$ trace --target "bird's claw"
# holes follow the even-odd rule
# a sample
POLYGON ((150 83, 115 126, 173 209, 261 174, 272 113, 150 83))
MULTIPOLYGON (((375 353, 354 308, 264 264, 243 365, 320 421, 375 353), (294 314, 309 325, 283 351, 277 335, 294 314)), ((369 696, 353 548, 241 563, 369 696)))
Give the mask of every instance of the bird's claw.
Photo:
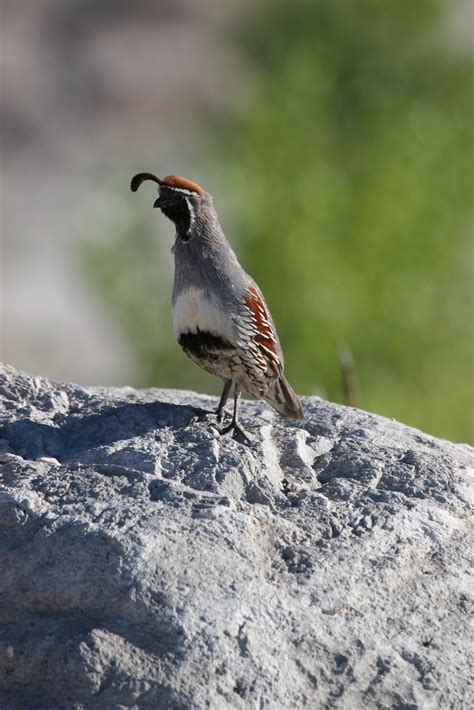
POLYGON ((230 424, 219 431, 220 435, 223 436, 231 435, 235 439, 241 443, 247 444, 249 445, 254 443, 252 439, 248 435, 245 431, 240 425, 233 421, 230 424))
POLYGON ((221 421, 218 417, 215 412, 211 411, 206 411, 202 410, 197 413, 190 418, 186 426, 192 426, 202 422, 206 422, 210 424, 215 424, 220 425, 221 421))

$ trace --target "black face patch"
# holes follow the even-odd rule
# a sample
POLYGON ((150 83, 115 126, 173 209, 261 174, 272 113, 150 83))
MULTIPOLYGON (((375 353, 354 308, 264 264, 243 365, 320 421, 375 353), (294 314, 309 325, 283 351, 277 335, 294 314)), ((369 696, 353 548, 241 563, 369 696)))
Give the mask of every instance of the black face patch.
POLYGON ((160 197, 158 201, 158 205, 164 215, 174 223, 178 234, 184 242, 188 239, 192 220, 191 208, 185 196, 181 193, 172 189, 160 187, 160 197))

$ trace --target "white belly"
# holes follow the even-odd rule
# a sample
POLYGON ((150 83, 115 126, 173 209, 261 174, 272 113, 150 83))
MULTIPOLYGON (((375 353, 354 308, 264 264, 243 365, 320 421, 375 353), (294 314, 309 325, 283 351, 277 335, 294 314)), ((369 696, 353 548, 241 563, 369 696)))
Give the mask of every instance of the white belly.
POLYGON ((213 333, 233 342, 233 324, 230 318, 216 304, 210 295, 203 289, 192 287, 179 295, 172 307, 172 318, 174 331, 177 338, 182 334, 187 332, 196 333, 198 330, 213 333))

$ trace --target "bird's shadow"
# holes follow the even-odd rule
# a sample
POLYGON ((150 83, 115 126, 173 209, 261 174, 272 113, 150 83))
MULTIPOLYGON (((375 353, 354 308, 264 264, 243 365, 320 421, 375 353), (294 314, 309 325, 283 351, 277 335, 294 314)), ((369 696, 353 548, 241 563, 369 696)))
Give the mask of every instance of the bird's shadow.
POLYGON ((83 415, 79 412, 65 415, 59 413, 48 423, 38 422, 26 417, 0 426, 0 438, 6 439, 12 452, 29 459, 45 456, 55 457, 59 460, 77 450, 94 448, 144 435, 153 430, 158 430, 168 427, 180 429, 187 426, 193 417, 206 411, 190 405, 174 404, 166 402, 156 401, 148 403, 122 403, 105 407, 96 413, 83 415))

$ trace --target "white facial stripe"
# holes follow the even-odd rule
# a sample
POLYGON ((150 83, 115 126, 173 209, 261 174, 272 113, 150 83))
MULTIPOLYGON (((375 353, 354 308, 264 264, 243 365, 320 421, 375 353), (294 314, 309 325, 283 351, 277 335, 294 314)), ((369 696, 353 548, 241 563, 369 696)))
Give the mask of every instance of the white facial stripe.
POLYGON ((166 186, 167 188, 177 192, 183 193, 184 195, 193 196, 198 196, 196 192, 188 189, 175 187, 171 186, 166 186))
POLYGON ((214 333, 233 343, 234 336, 231 322, 214 304, 209 294, 203 289, 192 287, 179 295, 172 307, 172 316, 174 332, 177 338, 182 334, 188 332, 195 333, 199 330, 214 333))
POLYGON ((186 234, 190 233, 193 227, 195 219, 195 213, 194 208, 190 200, 186 197, 185 198, 189 210, 190 218, 190 224, 186 234))

